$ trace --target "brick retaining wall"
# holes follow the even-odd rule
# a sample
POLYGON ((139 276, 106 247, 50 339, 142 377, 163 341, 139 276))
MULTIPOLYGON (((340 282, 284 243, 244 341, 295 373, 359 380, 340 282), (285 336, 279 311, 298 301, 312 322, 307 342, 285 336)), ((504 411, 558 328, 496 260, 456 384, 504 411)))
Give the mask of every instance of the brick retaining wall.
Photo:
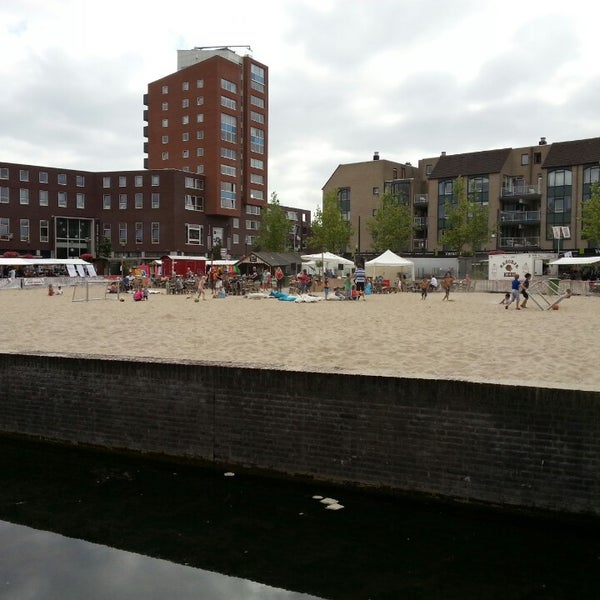
POLYGON ((52 440, 198 459, 332 481, 380 487, 484 503, 600 516, 600 393, 445 381, 285 371, 194 363, 100 359, 75 356, 0 354, 0 432, 39 437, 52 440))

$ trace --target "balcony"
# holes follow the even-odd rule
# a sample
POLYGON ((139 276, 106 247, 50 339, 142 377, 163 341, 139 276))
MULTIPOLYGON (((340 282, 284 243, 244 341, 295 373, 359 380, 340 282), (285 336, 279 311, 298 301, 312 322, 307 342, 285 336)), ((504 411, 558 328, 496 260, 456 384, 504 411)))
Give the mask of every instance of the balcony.
POLYGON ((420 229, 426 229, 427 227, 427 217, 413 217, 413 224, 415 228, 420 229))
POLYGON ((415 194, 413 201, 413 205, 416 206, 427 206, 428 204, 428 194, 424 193, 420 194, 415 194))
POLYGON ((503 187, 501 191, 501 197, 504 198, 517 197, 532 196, 541 195, 541 185, 535 184, 531 184, 523 183, 520 184, 503 187))
POLYGON ((500 223, 503 225, 513 223, 528 223, 533 224, 540 223, 541 217, 540 211, 500 211, 500 223))
POLYGON ((529 236, 527 237, 501 237, 500 240, 499 247, 503 248, 514 249, 539 248, 540 239, 539 236, 529 236))
POLYGON ((427 250, 427 240, 425 239, 414 239, 413 242, 413 250, 418 251, 423 251, 427 250))

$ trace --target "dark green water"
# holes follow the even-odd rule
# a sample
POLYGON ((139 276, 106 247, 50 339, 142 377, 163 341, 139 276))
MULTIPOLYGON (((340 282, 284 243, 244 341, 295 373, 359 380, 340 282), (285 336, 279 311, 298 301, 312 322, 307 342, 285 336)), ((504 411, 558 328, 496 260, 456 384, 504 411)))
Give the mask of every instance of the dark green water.
POLYGON ((600 525, 598 521, 546 519, 375 495, 316 483, 283 481, 240 474, 226 478, 222 472, 187 465, 0 438, 0 509, 2 552, 0 560, 0 598, 101 598, 300 599, 306 594, 329 599, 469 599, 600 598, 600 525), (339 511, 326 510, 312 495, 331 496, 345 506, 339 511), (23 595, 33 580, 36 595, 23 595), (82 566, 75 561, 75 556, 84 557, 82 566))

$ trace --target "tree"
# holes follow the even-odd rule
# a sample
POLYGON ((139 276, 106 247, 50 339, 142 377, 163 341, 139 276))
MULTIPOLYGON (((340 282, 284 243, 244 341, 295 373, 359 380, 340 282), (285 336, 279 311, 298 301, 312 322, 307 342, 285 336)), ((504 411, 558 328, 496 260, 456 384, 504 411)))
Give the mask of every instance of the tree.
POLYGON ((400 203, 390 194, 385 193, 381 197, 379 207, 375 216, 367 221, 366 227, 372 237, 372 243, 374 251, 381 252, 388 249, 393 252, 398 253, 406 249, 411 237, 413 229, 412 220, 410 209, 407 205, 400 203))
POLYGON ((592 184, 590 198, 582 203, 582 237, 600 245, 600 183, 596 182, 592 184))
POLYGON ((98 251, 98 256, 104 258, 109 258, 112 253, 112 248, 110 239, 106 237, 103 237, 99 244, 98 251))
POLYGON ((337 190, 332 190, 325 195, 323 202, 323 209, 317 208, 315 211, 314 218, 312 222, 312 234, 308 241, 309 246, 315 250, 328 251, 342 253, 348 245, 352 234, 352 228, 349 222, 344 219, 339 206, 338 195, 337 190))
POLYGON ((276 193, 272 192, 270 203, 263 207, 261 213, 261 221, 255 245, 256 250, 267 250, 273 252, 285 252, 289 246, 289 237, 291 230, 291 225, 285 213, 281 207, 276 193))
POLYGON ((442 232, 441 239, 442 243, 448 246, 460 256, 464 254, 467 246, 472 253, 478 250, 489 240, 490 230, 488 222, 488 207, 477 202, 469 201, 463 177, 457 177, 453 184, 453 201, 445 204, 444 210, 445 226, 442 232))

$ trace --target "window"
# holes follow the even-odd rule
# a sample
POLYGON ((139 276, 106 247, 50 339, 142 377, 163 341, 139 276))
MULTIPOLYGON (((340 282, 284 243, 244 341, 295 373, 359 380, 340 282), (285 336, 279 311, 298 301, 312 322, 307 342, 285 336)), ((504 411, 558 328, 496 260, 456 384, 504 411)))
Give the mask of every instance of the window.
POLYGON ((183 115, 182 118, 182 124, 185 125, 189 124, 189 115, 183 115))
POLYGON ((110 188, 111 186, 111 178, 108 176, 104 176, 103 179, 103 188, 110 188))
POLYGON ((119 194, 119 210, 123 210, 127 209, 127 194, 119 194))
POLYGON ((202 245, 203 241, 203 226, 198 224, 186 224, 186 243, 190 245, 202 245))
POLYGON ((189 141, 189 133, 187 132, 183 132, 182 135, 182 141, 185 142, 189 141))
POLYGON ((163 95, 164 94, 168 94, 168 87, 167 85, 163 85, 161 89, 163 95))
POLYGON ((0 204, 9 204, 9 196, 10 196, 9 192, 10 188, 6 187, 0 187, 0 204))
POLYGON ((425 169, 426 175, 430 175, 433 169, 433 165, 431 164, 427 164, 425 169))
POLYGON ((232 227, 236 229, 239 229, 240 223, 239 218, 233 218, 232 221, 232 227))
POLYGON ((204 198, 202 197, 187 194, 185 197, 185 209, 193 211, 204 211, 204 198))
POLYGON ((29 172, 30 171, 21 169, 19 173, 20 173, 20 175, 19 180, 22 182, 28 182, 29 180, 29 172))
POLYGON ((25 188, 21 188, 20 191, 20 204, 23 205, 28 205, 29 203, 29 189, 25 188))
POLYGON ((250 220, 246 220, 245 225, 247 230, 258 230, 260 225, 260 221, 250 220))
POLYGON ((546 239, 553 239, 552 230, 552 226, 561 225, 569 225, 571 221, 572 199, 572 173, 570 169, 560 169, 548 172, 547 181, 547 192, 546 239))
POLYGON ((199 174, 203 174, 204 172, 204 165, 197 165, 196 169, 196 173, 199 174))
POLYGON ((251 183, 257 184, 264 185, 264 175, 252 174, 251 175, 250 177, 251 183))
MULTIPOLYGON (((1 167, 0 170, 0 179, 9 179, 9 169, 5 167, 1 167)), ((40 182, 45 183, 47 183, 47 179, 46 182, 44 182, 40 181, 40 182)), ((41 174, 40 172, 40 176, 41 178, 41 174)))
POLYGON ((339 188, 338 193, 338 202, 341 213, 344 220, 349 221, 350 219, 350 211, 351 201, 350 194, 351 190, 347 187, 343 188, 339 188))
POLYGON ((85 194, 81 193, 77 193, 76 196, 76 208, 79 209, 85 209, 85 194))
POLYGON ((48 242, 49 240, 49 221, 47 220, 40 220, 39 225, 39 234, 40 242, 48 242))
POLYGON ((135 193, 134 200, 134 205, 135 209, 143 209, 143 194, 141 193, 135 193))
POLYGON ((48 190, 39 190, 39 205, 42 206, 48 206, 48 201, 49 197, 48 190))
POLYGON ((198 106, 202 106, 204 103, 204 97, 202 96, 198 96, 196 99, 196 105, 198 106))
POLYGON ((186 158, 185 159, 189 158, 189 150, 186 149, 182 151, 182 158, 186 158))
POLYGON ((119 227, 118 234, 119 244, 123 246, 127 243, 127 237, 128 239, 127 230, 127 223, 120 222, 118 226, 119 227))
POLYGON ((196 156, 199 157, 204 156, 204 148, 200 147, 199 147, 197 148, 196 149, 196 156))
POLYGON ((265 72, 263 68, 251 63, 251 88, 260 92, 264 92, 265 88, 265 72))
POLYGON ((233 93, 237 93, 237 86, 235 83, 225 79, 221 79, 221 88, 228 91, 233 93))
POLYGON ((237 156, 237 154, 236 150, 231 149, 223 147, 221 147, 221 151, 220 153, 222 158, 230 159, 232 160, 236 160, 237 156))
POLYGON ((237 103, 235 100, 225 96, 221 96, 221 106, 228 108, 232 110, 237 110, 237 103))
POLYGON ((29 228, 30 230, 29 219, 20 219, 20 241, 25 242, 29 241, 30 235, 29 228))
POLYGON ((168 102, 163 102, 161 105, 162 111, 167 111, 169 107, 168 102))
POLYGON ((125 176, 120 176, 119 175, 118 180, 119 187, 126 187, 127 185, 127 180, 125 176))
POLYGON ((265 120, 265 118, 264 114, 253 111, 251 111, 251 120, 264 124, 265 120))
POLYGON ((257 169, 263 170, 264 168, 264 164, 263 160, 252 158, 251 159, 251 167, 257 169))
POLYGON ((453 205, 456 203, 453 193, 453 180, 449 179, 438 181, 438 230, 442 230, 446 228, 446 204, 449 203, 453 205))
POLYGON ((188 81, 184 81, 183 83, 182 81, 182 91, 188 91, 189 89, 189 83, 188 81))
POLYGON ((204 138, 204 132, 203 130, 200 130, 196 131, 196 139, 199 140, 203 140, 204 138))
POLYGON ((236 209, 236 184, 231 182, 224 182, 222 181, 220 186, 221 188, 221 208, 230 209, 236 209))
POLYGON ((250 205, 246 205, 246 214, 256 215, 260 215, 261 210, 259 206, 250 205))
POLYGON ((584 202, 590 199, 591 193, 592 184, 600 182, 600 166, 593 166, 584 168, 583 173, 583 184, 582 199, 584 202))
POLYGON ((112 232, 111 225, 104 222, 103 227, 103 237, 109 240, 109 242, 112 238, 112 232))
POLYGON ((156 209, 160 208, 160 193, 154 192, 153 192, 151 196, 151 207, 152 209, 156 209))
POLYGON ((185 177, 184 184, 186 188, 197 189, 204 189, 203 181, 199 179, 193 178, 195 177, 185 177))
POLYGON ((523 154, 521 154, 521 165, 528 165, 529 163, 529 155, 525 153, 523 154))
POLYGON ((163 128, 168 128, 169 126, 169 120, 167 119, 162 119, 161 123, 163 128))
POLYGON ((143 222, 136 222, 135 225, 135 243, 138 244, 142 244, 143 242, 143 222))
POLYGON ((10 219, 8 218, 0 217, 0 236, 4 238, 8 238, 11 234, 10 233, 10 219))
POLYGON ((111 208, 111 195, 107 194, 103 195, 103 209, 106 210, 110 210, 111 208))
POLYGON ((203 123, 204 121, 204 114, 202 113, 198 113, 196 116, 196 122, 199 123, 203 123))
POLYGON ((265 108, 265 104, 263 99, 255 96, 251 94, 251 104, 260 108, 265 108))
POLYGON ((232 243, 237 245, 238 243, 239 245, 239 234, 236 233, 232 235, 232 243))
POLYGON ((160 184, 160 176, 157 174, 153 174, 151 177, 151 185, 154 186, 159 186, 160 184))
POLYGON ((67 175, 62 173, 61 173, 57 175, 57 183, 60 185, 67 185, 67 175))
POLYGON ((220 168, 221 170, 221 174, 233 177, 237 176, 236 175, 236 168, 232 166, 221 164, 220 168))
POLYGON ((203 88, 204 86, 204 81, 203 79, 199 79, 198 81, 197 79, 196 86, 198 88, 203 88))
POLYGON ((298 216, 296 212, 288 211, 287 210, 286 215, 287 219, 291 221, 298 221, 298 216))
POLYGON ((48 173, 40 170, 38 178, 39 179, 39 183, 47 184, 49 180, 48 175, 48 173))
POLYGON ((188 108, 189 106, 189 99, 183 99, 182 102, 182 108, 188 108))
POLYGON ((82 175, 77 175, 76 178, 76 186, 79 187, 84 187, 85 185, 85 177, 82 175))
POLYGON ((67 193, 65 192, 58 192, 58 207, 67 207, 67 193))
POLYGON ((252 246, 255 242, 256 236, 247 235, 246 237, 245 235, 245 244, 252 246))
POLYGON ((169 152, 167 151, 165 151, 161 153, 161 156, 162 160, 168 160, 169 156, 169 152))
POLYGON ((480 176, 478 177, 469 177, 467 186, 468 194, 468 198, 471 202, 478 203, 482 205, 488 205, 489 201, 489 176, 480 176))
POLYGON ((143 176, 141 175, 136 175, 134 179, 134 183, 135 187, 142 187, 143 185, 143 176))
POLYGON ((252 189, 251 188, 250 196, 252 199, 259 200, 263 200, 264 198, 264 192, 260 190, 252 189))
POLYGON ((380 188, 378 187, 373 187, 372 192, 372 193, 374 196, 378 196, 380 193, 380 188))
POLYGON ((160 228, 160 224, 157 222, 152 222, 151 225, 151 243, 154 244, 158 244, 160 240, 160 236, 159 234, 160 228))
POLYGON ((534 157, 534 164, 541 164, 542 160, 542 153, 540 152, 534 152, 533 159, 534 157))
POLYGON ((233 116, 221 113, 221 139, 228 142, 235 143, 237 142, 237 119, 233 116))
POLYGON ((264 131, 257 128, 251 127, 250 136, 250 141, 251 151, 261 154, 264 154, 264 131))
POLYGON ((169 141, 169 136, 167 135, 163 135, 162 137, 161 135, 161 140, 162 144, 167 144, 169 141))

